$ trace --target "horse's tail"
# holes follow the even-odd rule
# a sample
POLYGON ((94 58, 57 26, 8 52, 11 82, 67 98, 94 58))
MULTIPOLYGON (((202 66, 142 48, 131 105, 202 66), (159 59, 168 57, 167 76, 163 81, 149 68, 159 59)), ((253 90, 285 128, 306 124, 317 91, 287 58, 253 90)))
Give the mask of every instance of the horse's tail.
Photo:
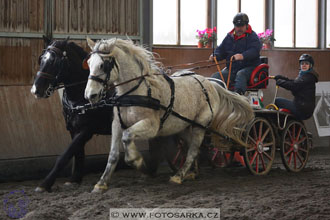
POLYGON ((241 131, 253 120, 254 116, 253 110, 250 105, 246 97, 243 96, 236 93, 231 92, 222 87, 215 82, 211 82, 214 87, 217 91, 219 96, 219 103, 220 107, 214 118, 212 122, 212 128, 220 133, 225 135, 231 138, 244 146, 246 145, 241 139, 241 131))

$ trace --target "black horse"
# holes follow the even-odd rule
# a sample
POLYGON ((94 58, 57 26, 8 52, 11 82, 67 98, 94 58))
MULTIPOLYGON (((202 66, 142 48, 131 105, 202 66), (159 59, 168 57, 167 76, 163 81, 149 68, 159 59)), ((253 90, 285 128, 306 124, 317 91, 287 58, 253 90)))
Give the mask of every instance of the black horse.
MULTIPOLYGON (((63 107, 63 113, 65 120, 67 130, 71 133, 72 141, 68 147, 58 158, 54 167, 40 185, 35 190, 39 192, 45 191, 50 191, 59 172, 68 164, 72 157, 74 157, 73 170, 69 183, 81 183, 83 176, 83 171, 85 155, 84 151, 84 147, 88 140, 90 140, 94 134, 111 135, 112 114, 113 110, 112 107, 100 107, 88 110, 83 114, 79 114, 73 109, 77 106, 81 106, 88 103, 84 98, 84 91, 86 86, 89 73, 89 69, 83 66, 83 60, 89 55, 82 48, 74 43, 67 40, 57 40, 50 43, 50 40, 44 37, 45 42, 49 45, 43 52, 39 58, 39 63, 40 67, 30 92, 38 98, 48 98, 60 85, 64 86, 62 101, 63 107)), ((156 139, 149 141, 151 158, 146 159, 147 165, 144 171, 149 174, 155 173, 162 156, 162 149, 168 148, 168 146, 177 146, 178 140, 176 137, 168 137, 156 139)), ((108 91, 105 98, 112 96, 115 91, 108 91)), ((172 155, 166 152, 168 155, 172 155)))
MULTIPOLYGON (((89 74, 89 70, 82 67, 83 59, 89 54, 80 47, 74 43, 65 41, 55 41, 51 43, 39 58, 40 68, 36 76, 31 92, 38 98, 48 98, 59 85, 63 84, 64 88, 62 101, 63 107, 63 113, 65 120, 67 129, 70 133, 72 138, 72 142, 63 154, 58 158, 54 167, 45 179, 35 191, 51 191, 51 186, 54 184, 57 174, 66 166, 74 155, 73 171, 70 182, 80 183, 82 181, 84 161, 85 156, 84 149, 86 142, 92 138, 93 134, 111 135, 112 113, 112 108, 106 107, 102 107, 86 111, 84 114, 79 114, 73 110, 74 107, 83 105, 88 103, 84 98, 84 91, 87 83, 87 79, 89 74)), ((45 41, 49 42, 49 40, 44 38, 45 41)))

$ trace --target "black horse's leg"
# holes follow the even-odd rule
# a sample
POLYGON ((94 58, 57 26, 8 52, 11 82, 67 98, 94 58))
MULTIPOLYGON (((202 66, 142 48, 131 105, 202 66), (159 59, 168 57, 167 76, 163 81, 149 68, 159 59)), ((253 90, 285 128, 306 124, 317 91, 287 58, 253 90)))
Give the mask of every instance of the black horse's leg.
MULTIPOLYGON (((84 170, 85 154, 85 149, 86 148, 82 147, 77 151, 78 152, 74 154, 72 166, 72 174, 69 181, 64 184, 67 185, 71 185, 71 183, 81 183, 84 173, 83 174, 84 170)), ((77 132, 70 131, 71 137, 73 141, 74 138, 77 134, 77 132)), ((85 142, 84 146, 86 144, 85 142)))
MULTIPOLYGON (((71 175, 70 182, 73 183, 81 183, 84 173, 85 152, 85 150, 84 145, 83 147, 79 148, 78 152, 74 155, 73 162, 72 177, 71 175)), ((82 144, 85 145, 86 143, 82 144)))
POLYGON ((165 156, 168 150, 171 149, 177 149, 179 139, 177 136, 173 135, 172 136, 160 137, 156 137, 152 139, 149 140, 149 158, 145 156, 144 156, 146 167, 147 165, 146 170, 142 170, 142 172, 146 173, 152 176, 155 176, 160 163, 161 162, 165 159, 168 159, 165 156))
POLYGON ((71 143, 64 153, 58 157, 58 158, 55 165, 51 171, 45 179, 40 185, 40 187, 46 189, 44 190, 50 191, 51 188, 54 183, 56 178, 58 174, 69 162, 71 158, 81 150, 81 148, 84 148, 85 144, 88 140, 90 140, 93 135, 90 131, 89 129, 85 128, 75 135, 71 143))

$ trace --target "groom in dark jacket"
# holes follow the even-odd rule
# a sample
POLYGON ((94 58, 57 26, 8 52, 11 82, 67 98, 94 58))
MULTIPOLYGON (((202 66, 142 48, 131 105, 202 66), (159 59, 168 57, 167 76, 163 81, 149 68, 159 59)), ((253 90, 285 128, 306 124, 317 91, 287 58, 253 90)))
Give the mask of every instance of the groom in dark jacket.
POLYGON ((280 75, 275 76, 276 81, 276 85, 277 85, 291 91, 294 97, 293 101, 280 97, 276 98, 275 105, 279 108, 284 108, 289 110, 297 119, 302 120, 306 120, 312 116, 315 108, 315 93, 316 87, 315 85, 318 81, 319 74, 314 70, 314 61, 311 55, 307 54, 302 54, 299 59, 300 68, 299 72, 298 77, 294 79, 290 79, 284 76, 280 75))
MULTIPOLYGON (((240 94, 244 94, 249 80, 252 72, 256 66, 260 65, 260 52, 262 45, 256 33, 254 32, 249 24, 249 20, 248 16, 244 13, 238 13, 233 20, 234 25, 234 29, 230 31, 220 45, 216 48, 215 53, 216 59, 219 61, 226 59, 226 67, 222 71, 223 76, 225 81, 227 81, 229 70, 230 60, 232 56, 233 58, 230 81, 234 86, 234 91, 240 94)), ((216 78, 221 79, 219 72, 212 74, 212 77, 216 78)), ((214 60, 213 55, 211 55, 209 60, 214 60)))

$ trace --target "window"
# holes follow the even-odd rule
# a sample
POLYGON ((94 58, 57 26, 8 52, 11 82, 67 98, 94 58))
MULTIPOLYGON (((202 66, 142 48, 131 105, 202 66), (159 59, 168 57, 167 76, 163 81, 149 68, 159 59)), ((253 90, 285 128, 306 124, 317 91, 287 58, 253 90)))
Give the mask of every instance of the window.
POLYGON ((296 47, 317 47, 317 7, 317 1, 307 0, 300 0, 296 2, 296 47))
POLYGON ((313 48, 317 47, 317 34, 318 30, 317 25, 317 0, 276 0, 274 4, 275 4, 275 12, 274 16, 275 20, 274 22, 275 44, 276 47, 292 47, 309 48, 313 48))
POLYGON ((153 44, 163 44, 174 45, 178 44, 183 45, 197 45, 196 32, 197 29, 205 29, 207 26, 207 0, 153 0, 153 44), (180 27, 179 33, 178 31, 178 27, 180 27), (180 19, 178 18, 180 13, 180 19))
POLYGON ((275 13, 274 18, 274 38, 277 40, 273 43, 275 47, 293 47, 293 15, 293 0, 278 0, 274 3, 275 5, 274 9, 275 13))
POLYGON ((183 45, 196 45, 198 41, 195 36, 197 35, 196 30, 204 30, 207 26, 207 1, 205 0, 181 0, 181 16, 180 20, 181 26, 180 35, 181 33, 181 39, 180 44, 183 45))
POLYGON ((237 1, 219 0, 218 0, 217 11, 218 11, 217 16, 217 31, 218 45, 220 44, 227 34, 229 32, 233 29, 233 25, 232 20, 239 10, 239 5, 237 1))
POLYGON ((154 14, 153 19, 153 43, 156 44, 169 44, 169 45, 173 44, 173 45, 177 43, 177 38, 178 36, 176 31, 177 29, 177 0, 154 0, 153 3, 153 10, 154 14))
POLYGON ((249 18, 249 22, 253 30, 257 33, 264 32, 265 30, 265 1, 263 0, 241 0, 241 12, 243 12, 247 14, 249 18))

